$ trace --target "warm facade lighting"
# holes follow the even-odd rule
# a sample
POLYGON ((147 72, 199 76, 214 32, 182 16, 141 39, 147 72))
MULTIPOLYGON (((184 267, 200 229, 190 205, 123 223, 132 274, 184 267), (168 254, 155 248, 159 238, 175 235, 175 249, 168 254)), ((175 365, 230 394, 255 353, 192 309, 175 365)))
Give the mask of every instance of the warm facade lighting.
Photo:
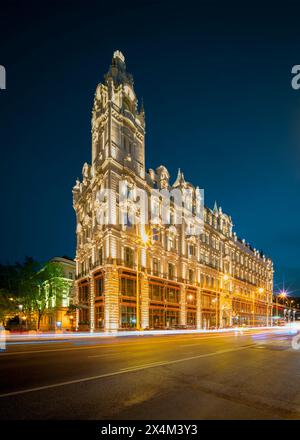
POLYGON ((80 331, 142 329, 178 328, 187 325, 198 330, 220 327, 270 325, 272 316, 273 262, 238 237, 234 231, 231 216, 227 214, 215 203, 213 209, 197 206, 199 189, 185 179, 183 172, 179 168, 177 178, 171 176, 165 166, 161 165, 147 171, 145 165, 145 115, 143 106, 138 102, 132 77, 126 70, 125 57, 117 50, 103 82, 97 86, 92 113, 92 159, 90 164, 84 163, 82 170, 82 179, 78 179, 73 188, 73 205, 76 212, 76 232, 77 236, 75 298, 74 327, 80 331), (184 203, 185 211, 193 212, 192 219, 182 225, 182 213, 176 210, 183 203, 176 199, 175 193, 183 195, 187 189, 190 196, 184 203), (199 226, 195 213, 203 210, 203 220, 199 226), (258 286, 264 286, 265 297, 263 302, 258 290, 258 286), (102 196, 102 190, 112 190, 106 198, 102 196), (164 202, 164 192, 170 195, 169 203, 164 202), (124 198, 129 190, 133 197, 124 198), (94 227, 94 218, 99 225, 94 227))

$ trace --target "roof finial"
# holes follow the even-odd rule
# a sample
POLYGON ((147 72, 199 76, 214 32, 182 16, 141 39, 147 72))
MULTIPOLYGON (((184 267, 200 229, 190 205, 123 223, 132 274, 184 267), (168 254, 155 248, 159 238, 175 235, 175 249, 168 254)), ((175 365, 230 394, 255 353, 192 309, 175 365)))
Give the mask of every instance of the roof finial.
POLYGON ((216 214, 218 212, 218 208, 217 203, 215 200, 214 205, 213 212, 216 214))
POLYGON ((124 64, 125 62, 125 58, 122 52, 118 50, 116 50, 115 52, 114 50, 113 57, 113 58, 117 58, 121 60, 124 64))
POLYGON ((141 100, 141 104, 140 111, 141 114, 145 115, 144 104, 144 100, 142 96, 141 100))
POLYGON ((174 181, 173 187, 182 186, 186 185, 185 184, 184 174, 181 171, 179 167, 177 177, 175 183, 174 181))

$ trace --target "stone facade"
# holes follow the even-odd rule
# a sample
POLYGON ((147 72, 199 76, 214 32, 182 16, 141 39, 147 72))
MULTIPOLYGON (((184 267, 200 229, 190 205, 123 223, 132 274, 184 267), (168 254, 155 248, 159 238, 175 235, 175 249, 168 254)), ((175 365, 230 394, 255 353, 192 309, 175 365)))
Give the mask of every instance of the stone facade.
POLYGON ((235 234, 231 217, 215 204, 214 209, 204 208, 204 229, 200 235, 186 235, 183 224, 174 224, 172 204, 168 224, 162 221, 161 198, 156 199, 157 206, 151 206, 151 212, 157 212, 156 220, 146 229, 150 239, 147 244, 140 241, 141 226, 124 220, 129 214, 138 223, 143 213, 132 200, 123 201, 119 182, 124 180, 133 194, 142 189, 148 194, 154 189, 190 189, 194 197, 198 189, 185 180, 183 173, 179 170, 175 182, 171 185, 169 171, 163 166, 145 171, 145 116, 143 106, 139 107, 134 90, 132 76, 127 72, 123 53, 116 51, 103 83, 97 86, 92 113, 92 152, 91 165, 85 163, 82 170, 83 178, 73 187, 73 201, 77 222, 76 283, 76 298, 79 308, 76 318, 76 327, 80 329, 101 330, 113 330, 139 327, 146 328, 194 327, 199 328, 229 327, 233 325, 270 325, 272 313, 273 269, 272 261, 235 234), (106 188, 114 189, 114 194, 105 192, 106 188), (135 311, 138 302, 138 317, 135 311), (138 280, 138 299, 136 293, 138 280))

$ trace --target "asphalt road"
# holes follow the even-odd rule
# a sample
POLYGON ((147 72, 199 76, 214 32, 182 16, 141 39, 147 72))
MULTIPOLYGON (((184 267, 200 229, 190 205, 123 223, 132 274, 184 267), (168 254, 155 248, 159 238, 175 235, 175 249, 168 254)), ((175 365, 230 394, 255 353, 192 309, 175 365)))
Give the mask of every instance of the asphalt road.
POLYGON ((37 342, 13 342, 4 353, 0 353, 0 419, 115 419, 119 420, 206 419, 300 419, 300 351, 291 348, 292 335, 289 330, 266 330, 216 334, 187 334, 155 336, 138 336, 99 338, 84 338, 37 342))

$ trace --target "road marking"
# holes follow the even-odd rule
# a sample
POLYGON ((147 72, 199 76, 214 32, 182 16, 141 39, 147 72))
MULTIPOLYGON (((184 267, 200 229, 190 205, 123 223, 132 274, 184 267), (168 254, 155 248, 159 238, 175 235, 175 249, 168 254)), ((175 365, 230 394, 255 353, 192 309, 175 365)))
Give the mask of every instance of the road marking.
POLYGON ((119 371, 131 371, 136 369, 137 368, 145 368, 153 366, 163 365, 169 362, 167 361, 159 361, 157 362, 156 362, 144 364, 137 365, 120 369, 119 371))
POLYGON ((38 387, 16 391, 2 394, 0 394, 0 398, 2 398, 25 394, 33 392, 40 391, 75 384, 87 382, 104 378, 116 376, 118 375, 157 367, 161 365, 163 366, 175 364, 193 360, 225 354, 227 353, 241 351, 249 348, 254 346, 256 344, 251 344, 246 346, 222 350, 210 353, 193 356, 159 363, 146 364, 126 369, 94 376, 53 384, 38 387))
POLYGON ((118 353, 106 353, 105 354, 93 355, 86 356, 89 358, 106 357, 104 356, 113 356, 118 353))

